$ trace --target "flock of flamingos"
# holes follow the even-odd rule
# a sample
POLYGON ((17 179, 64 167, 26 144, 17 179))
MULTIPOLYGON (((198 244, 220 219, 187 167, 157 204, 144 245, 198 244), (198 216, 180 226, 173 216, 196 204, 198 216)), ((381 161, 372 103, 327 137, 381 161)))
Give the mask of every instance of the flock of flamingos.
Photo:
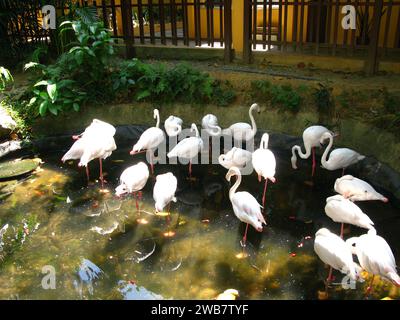
MULTIPOLYGON (((341 234, 337 235, 326 228, 319 229, 315 235, 314 250, 321 260, 330 267, 329 275, 326 281, 327 286, 332 280, 332 269, 336 269, 354 281, 361 280, 360 271, 364 270, 373 275, 367 293, 371 292, 374 276, 378 275, 400 287, 400 278, 397 273, 395 259, 391 249, 385 239, 377 235, 373 221, 354 203, 358 201, 377 200, 387 203, 388 199, 379 193, 368 183, 350 175, 343 175, 345 168, 366 158, 353 150, 346 148, 338 148, 331 151, 335 134, 323 126, 315 125, 305 129, 303 133, 305 154, 299 145, 292 146, 292 168, 296 170, 297 154, 300 158, 307 159, 312 155, 312 176, 316 167, 315 148, 330 140, 321 158, 322 167, 328 170, 343 169, 342 177, 335 181, 334 190, 339 194, 326 198, 325 212, 332 220, 341 224, 341 234), (343 226, 345 222, 368 230, 367 234, 343 240, 343 226), (353 255, 357 256, 359 265, 353 259, 353 255)), ((259 148, 252 153, 243 149, 234 147, 228 152, 219 156, 219 163, 227 169, 226 180, 230 181, 234 175, 237 179, 228 192, 235 216, 247 225, 241 244, 245 248, 248 228, 251 224, 258 232, 262 232, 263 225, 267 225, 261 210, 265 205, 265 197, 268 179, 275 184, 276 160, 274 154, 268 147, 269 135, 264 132, 259 148), (241 170, 250 163, 258 175, 259 182, 264 177, 265 183, 261 206, 252 194, 245 191, 237 192, 241 179, 241 170)), ((100 162, 100 180, 103 188, 102 159, 109 157, 116 148, 114 137, 116 129, 108 123, 94 119, 81 135, 73 136, 75 141, 71 148, 62 158, 63 162, 73 159, 79 159, 79 167, 85 166, 88 180, 89 180, 88 162, 98 158, 100 162)), ((243 122, 233 124, 223 131, 218 125, 217 117, 210 113, 202 118, 202 127, 211 136, 229 135, 236 141, 247 141, 255 137, 257 130, 253 112, 260 112, 260 107, 254 103, 249 110, 251 125, 243 122)), ((122 171, 120 178, 120 184, 116 189, 116 195, 134 194, 138 208, 137 200, 149 177, 149 167, 142 161, 122 171)), ((148 152, 152 175, 154 173, 153 164, 154 151, 165 139, 164 131, 160 127, 159 111, 155 108, 154 115, 157 125, 144 131, 130 153, 132 155, 142 152, 148 152)), ((175 194, 178 181, 172 172, 157 175, 153 191, 156 212, 161 212, 172 201, 176 202, 175 194)), ((193 122, 191 129, 195 136, 184 138, 167 154, 168 158, 176 157, 189 160, 189 174, 191 177, 191 159, 196 158, 203 146, 203 141, 196 126, 193 122)), ((182 130, 183 119, 171 115, 165 121, 164 126, 168 137, 177 137, 182 130)))

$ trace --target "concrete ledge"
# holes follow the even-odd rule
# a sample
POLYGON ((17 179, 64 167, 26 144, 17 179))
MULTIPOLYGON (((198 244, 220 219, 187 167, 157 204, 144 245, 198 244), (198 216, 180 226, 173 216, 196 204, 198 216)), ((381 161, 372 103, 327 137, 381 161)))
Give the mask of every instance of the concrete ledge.
MULTIPOLYGON (((173 46, 157 45, 134 45, 134 49, 136 54, 136 57, 142 59, 147 59, 151 58, 156 59, 163 59, 170 60, 168 59, 179 60, 196 60, 200 61, 211 60, 216 60, 214 59, 223 60, 224 58, 224 48, 202 48, 185 47, 181 46, 177 47, 173 46)), ((121 55, 125 55, 125 45, 117 45, 117 49, 121 55)))

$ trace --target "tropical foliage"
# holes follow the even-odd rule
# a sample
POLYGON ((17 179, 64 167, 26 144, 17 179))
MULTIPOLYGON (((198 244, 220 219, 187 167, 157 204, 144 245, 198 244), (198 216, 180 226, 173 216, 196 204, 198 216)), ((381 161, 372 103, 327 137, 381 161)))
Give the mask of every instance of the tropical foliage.
POLYGON ((9 70, 1 66, 0 67, 0 92, 5 90, 7 86, 13 82, 14 81, 12 76, 9 70))

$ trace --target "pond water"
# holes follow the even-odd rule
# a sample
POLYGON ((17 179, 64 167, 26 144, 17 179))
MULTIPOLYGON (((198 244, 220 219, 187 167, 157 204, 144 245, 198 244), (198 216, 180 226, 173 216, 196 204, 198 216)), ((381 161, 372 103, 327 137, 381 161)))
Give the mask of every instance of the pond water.
MULTIPOLYGON (((228 194, 230 184, 224 179, 226 170, 218 165, 193 165, 193 180, 187 180, 187 165, 155 165, 155 174, 171 171, 178 177, 177 203, 171 203, 171 222, 164 216, 154 215, 154 202, 151 195, 154 181, 151 177, 143 191, 140 214, 136 212, 134 197, 128 196, 118 199, 113 194, 123 169, 145 159, 144 155, 129 156, 129 148, 119 148, 103 164, 109 193, 100 193, 100 184, 93 181, 98 175, 98 165, 96 161, 90 163, 92 183, 87 185, 84 170, 77 168, 77 162, 61 164, 62 151, 38 155, 44 162, 34 174, 19 180, 15 191, 0 203, 0 228, 8 222, 9 228, 3 240, 5 244, 18 241, 12 238, 23 220, 31 221, 31 227, 26 226, 20 236, 24 236, 24 242, 0 261, 0 299, 212 299, 228 288, 238 289, 241 299, 318 299, 325 288, 324 283, 328 270, 313 252, 314 233, 323 226, 339 233, 340 227, 324 215, 325 198, 333 194, 333 182, 341 173, 329 173, 318 167, 315 180, 310 184, 310 161, 299 162, 300 170, 292 171, 290 164, 290 154, 286 151, 274 150, 277 158, 277 183, 268 187, 266 215, 267 226, 261 234, 250 227, 244 256, 240 242, 246 226, 234 216, 228 194), (56 277, 55 289, 42 289, 43 266, 53 266, 56 277)), ((400 222, 398 209, 381 202, 364 202, 359 204, 375 223, 377 231, 390 243, 396 257, 396 261, 400 261, 400 222)), ((363 299, 367 283, 357 283, 355 290, 345 290, 340 286, 341 274, 335 271, 336 280, 329 290, 329 299, 363 299)), ((389 283, 376 279, 376 287, 369 298, 399 297, 399 292, 389 283)), ((249 191, 261 202, 263 188, 254 174, 244 177, 240 189, 249 191)), ((364 233, 361 228, 347 228, 345 238, 364 233)))

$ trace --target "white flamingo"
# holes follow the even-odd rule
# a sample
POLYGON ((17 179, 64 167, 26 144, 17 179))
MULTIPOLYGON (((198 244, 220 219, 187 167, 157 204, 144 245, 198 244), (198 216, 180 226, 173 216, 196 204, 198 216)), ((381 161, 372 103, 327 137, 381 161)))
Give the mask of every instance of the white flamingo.
MULTIPOLYGON (((157 175, 156 180, 153 191, 153 198, 155 202, 155 206, 156 212, 161 212, 171 201, 176 202, 177 200, 175 194, 177 187, 177 178, 170 172, 164 173, 166 174, 157 175)), ((168 214, 170 211, 168 208, 168 214)))
POLYGON ((115 189, 117 197, 127 193, 132 193, 135 197, 136 206, 137 212, 139 209, 138 198, 141 199, 141 191, 146 184, 149 176, 149 172, 148 167, 144 162, 140 162, 137 164, 129 167, 123 171, 120 177, 120 185, 115 189))
POLYGON ((251 121, 251 125, 247 123, 241 122, 232 124, 229 128, 223 130, 222 133, 224 134, 233 136, 233 139, 237 141, 243 141, 243 140, 247 141, 253 138, 257 132, 257 128, 255 120, 253 114, 254 111, 261 112, 260 108, 258 104, 254 103, 249 109, 249 116, 251 121))
POLYGON ((206 130, 207 133, 211 136, 217 136, 221 135, 222 130, 220 126, 218 126, 218 120, 216 116, 212 114, 206 114, 202 119, 202 128, 206 130))
POLYGON ((84 132, 78 135, 74 135, 72 139, 77 140, 83 137, 91 135, 96 135, 100 133, 105 135, 114 136, 116 132, 116 128, 110 124, 101 120, 97 119, 93 119, 91 124, 84 130, 84 132))
POLYGON ((219 156, 218 159, 219 163, 225 168, 229 170, 232 167, 238 167, 239 169, 240 170, 244 168, 249 165, 253 166, 251 162, 252 158, 252 153, 248 151, 241 148, 235 147, 234 147, 226 153, 219 156))
POLYGON ((341 230, 340 237, 343 238, 343 231, 345 223, 354 225, 363 228, 370 230, 370 229, 374 229, 374 224, 368 216, 355 204, 341 195, 337 195, 326 198, 325 214, 329 217, 335 222, 341 223, 341 230))
POLYGON ((324 152, 322 156, 321 161, 322 167, 326 169, 331 171, 339 169, 342 169, 342 175, 344 174, 344 170, 349 166, 358 162, 362 160, 366 157, 361 155, 353 150, 346 148, 339 148, 332 151, 329 156, 329 160, 327 160, 328 153, 332 147, 333 143, 333 136, 330 132, 325 132, 322 136, 320 140, 321 144, 327 139, 329 139, 329 143, 324 152))
POLYGON ((275 183, 276 181, 275 175, 276 167, 276 160, 274 155, 272 151, 268 149, 269 137, 268 133, 264 133, 261 140, 259 149, 255 150, 252 156, 252 164, 254 169, 257 173, 259 182, 261 182, 262 176, 265 180, 264 191, 263 190, 262 205, 265 209, 265 198, 267 187, 267 181, 269 180, 275 183))
POLYGON ((185 159, 189 159, 189 174, 191 178, 192 171, 192 159, 197 156, 197 155, 202 148, 203 142, 200 136, 199 137, 199 132, 196 125, 193 122, 191 126, 191 131, 196 133, 196 137, 189 137, 182 140, 167 154, 167 158, 176 157, 185 159))
POLYGON ((314 125, 309 127, 305 129, 302 136, 305 150, 305 153, 303 153, 299 145, 294 145, 292 148, 292 152, 291 163, 293 169, 297 169, 297 161, 296 150, 301 159, 308 159, 312 152, 312 176, 314 176, 316 164, 315 153, 315 147, 321 147, 320 141, 323 134, 327 132, 331 133, 333 136, 333 133, 326 128, 322 126, 318 125, 314 125))
POLYGON ((110 135, 110 131, 103 131, 103 125, 93 126, 87 131, 80 135, 68 151, 64 155, 61 160, 64 162, 68 160, 73 160, 80 159, 78 166, 80 167, 85 166, 86 170, 87 179, 89 183, 89 170, 88 163, 92 160, 98 158, 100 166, 100 180, 103 189, 104 187, 104 180, 102 166, 102 160, 110 156, 115 149, 116 151, 116 146, 114 138, 110 135))
POLYGON ((156 125, 155 127, 151 127, 144 131, 130 153, 132 155, 140 152, 141 151, 146 150, 149 154, 151 170, 151 173, 154 174, 153 160, 154 150, 165 140, 165 135, 163 131, 159 128, 160 122, 160 117, 158 109, 154 109, 153 114, 154 119, 157 119, 156 125))
POLYGON ((182 127, 183 121, 181 118, 171 115, 165 120, 164 125, 164 127, 169 137, 175 137, 180 134, 181 130, 182 132, 182 127))
POLYGON ((229 197, 231 201, 234 213, 239 220, 246 223, 246 227, 245 232, 243 238, 243 248, 246 244, 248 227, 250 223, 258 232, 262 232, 263 228, 262 224, 267 224, 261 212, 261 205, 257 201, 250 193, 242 191, 243 192, 236 192, 241 182, 242 177, 240 171, 237 167, 231 167, 226 175, 226 180, 230 181, 232 176, 238 176, 234 184, 230 189, 229 193, 229 197))
POLYGON ((379 193, 368 183, 351 175, 345 175, 340 178, 336 179, 334 187, 335 191, 340 194, 352 201, 358 201, 379 200, 384 202, 388 202, 390 200, 379 193))
POLYGON ((352 253, 350 249, 346 243, 338 236, 325 228, 321 228, 316 232, 315 237, 314 246, 314 250, 320 259, 326 264, 330 266, 329 274, 326 283, 326 289, 328 285, 332 280, 332 268, 338 270, 342 273, 348 275, 353 281, 357 280, 357 275, 358 267, 354 262, 352 257, 352 253))
POLYGON ((400 287, 400 278, 397 272, 395 259, 391 249, 385 239, 377 235, 375 230, 369 230, 367 234, 362 235, 359 237, 354 237, 347 240, 346 242, 351 248, 353 254, 357 255, 358 260, 362 268, 373 275, 369 286, 367 290, 367 296, 372 289, 373 281, 376 274, 392 282, 395 286, 400 287))

